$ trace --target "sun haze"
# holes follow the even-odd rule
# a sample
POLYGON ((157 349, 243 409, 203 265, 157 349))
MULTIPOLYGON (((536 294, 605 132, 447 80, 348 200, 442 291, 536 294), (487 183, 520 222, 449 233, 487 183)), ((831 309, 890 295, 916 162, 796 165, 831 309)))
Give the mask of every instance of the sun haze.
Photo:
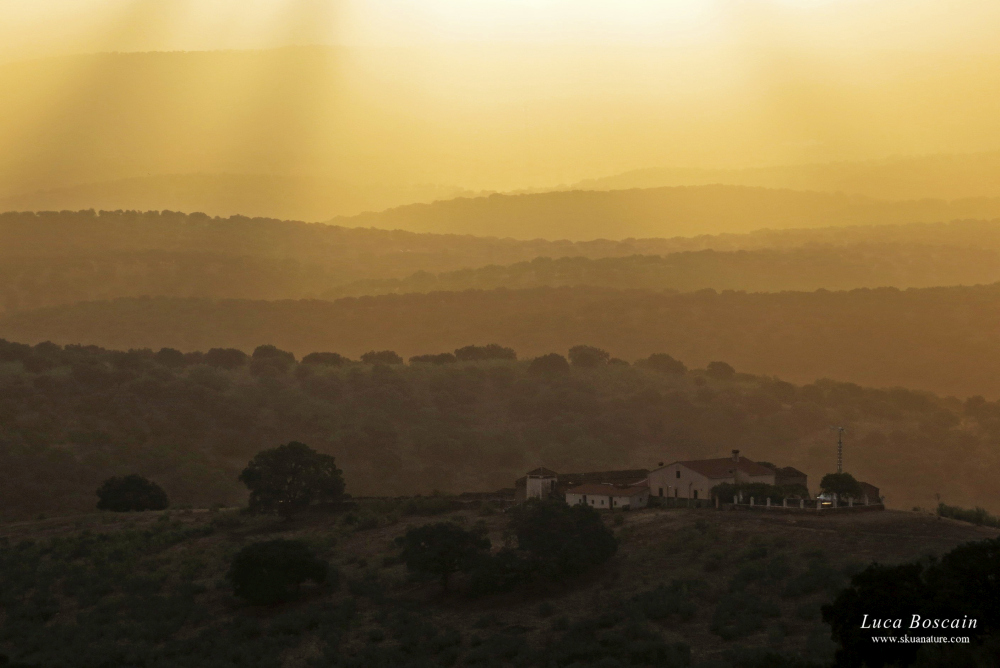
MULTIPOLYGON (((46 1, 1 4, 2 89, 16 92, 0 101, 0 197, 125 179, 190 174, 272 174, 331 182, 401 188, 425 184, 482 191, 548 187, 650 166, 728 168, 1000 149, 1000 128, 994 121, 1000 108, 1000 54, 990 37, 1000 25, 1000 10, 990 2, 951 3, 947 14, 932 2, 778 1, 571 2, 559 0, 459 2, 455 0, 281 1, 97 0, 77 2, 46 1)), ((317 199, 315 218, 408 201, 403 194, 342 210, 317 199)), ((299 183, 296 187, 306 201, 326 187, 299 183)))

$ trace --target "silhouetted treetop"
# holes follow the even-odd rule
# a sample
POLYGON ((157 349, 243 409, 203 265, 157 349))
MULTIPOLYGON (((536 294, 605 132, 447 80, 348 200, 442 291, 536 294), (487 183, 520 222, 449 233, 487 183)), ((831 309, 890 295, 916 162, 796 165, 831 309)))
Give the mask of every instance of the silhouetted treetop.
POLYGON ((327 352, 315 352, 307 355, 302 358, 302 364, 308 365, 334 367, 338 367, 342 366, 350 360, 337 353, 327 352))
POLYGON ((640 360, 637 364, 646 368, 666 374, 681 375, 687 372, 687 367, 683 363, 669 355, 664 353, 654 353, 644 360, 640 360))
POLYGON ((593 368, 607 364, 611 356, 607 351, 596 347, 584 345, 577 345, 569 349, 569 360, 575 366, 586 368, 593 368))
POLYGON ((388 350, 382 351, 371 351, 361 355, 361 361, 365 364, 372 364, 397 365, 405 363, 403 358, 393 351, 388 350))
POLYGON ((472 345, 463 347, 455 350, 455 356, 458 361, 506 360, 517 360, 517 353, 511 348, 503 347, 497 344, 489 344, 485 346, 476 346, 472 345))
POLYGON ((708 376, 722 380, 727 380, 733 378, 735 375, 735 369, 727 363, 718 361, 713 361, 708 364, 706 371, 708 376))
POLYGON ((569 362, 563 356, 556 353, 552 353, 535 358, 532 360, 528 368, 529 373, 537 375, 557 375, 569 373, 570 367, 569 362))

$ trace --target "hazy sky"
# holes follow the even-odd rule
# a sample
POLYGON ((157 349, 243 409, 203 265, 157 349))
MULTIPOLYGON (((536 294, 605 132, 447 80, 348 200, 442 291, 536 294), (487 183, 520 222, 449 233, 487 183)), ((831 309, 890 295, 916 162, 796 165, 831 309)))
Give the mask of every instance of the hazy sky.
POLYGON ((307 43, 366 45, 424 45, 451 42, 516 41, 548 44, 691 45, 773 44, 775 40, 810 48, 878 48, 961 51, 997 51, 1000 5, 994 0, 707 0, 30 0, 0 0, 0 43, 8 58, 58 53, 115 50, 176 50, 267 47, 307 43))
POLYGON ((545 186, 650 166, 742 166, 1000 149, 1000 39, 1000 2, 989 0, 311 0, 0 0, 0 58, 11 61, 54 55, 110 52, 257 49, 310 44, 349 46, 322 56, 222 56, 205 59, 79 59, 0 66, 0 85, 13 93, 0 100, 0 194, 111 178, 206 171, 330 174, 349 180, 436 183, 495 189, 545 186))

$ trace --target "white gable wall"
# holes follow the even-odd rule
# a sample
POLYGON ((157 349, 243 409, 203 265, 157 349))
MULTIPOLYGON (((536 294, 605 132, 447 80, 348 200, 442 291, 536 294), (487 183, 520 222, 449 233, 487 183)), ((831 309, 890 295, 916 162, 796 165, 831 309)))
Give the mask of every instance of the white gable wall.
POLYGON ((545 478, 529 476, 526 480, 526 499, 546 499, 556 483, 556 478, 546 477, 545 478))
POLYGON ((710 489, 717 484, 728 481, 724 479, 710 479, 677 462, 653 471, 648 475, 649 495, 666 498, 688 498, 711 499, 710 489))

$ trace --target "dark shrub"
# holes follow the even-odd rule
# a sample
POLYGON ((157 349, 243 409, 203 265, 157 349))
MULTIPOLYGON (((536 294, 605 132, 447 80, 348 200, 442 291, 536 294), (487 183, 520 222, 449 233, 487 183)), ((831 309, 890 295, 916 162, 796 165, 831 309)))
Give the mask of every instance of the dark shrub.
POLYGON ((433 496, 419 496, 410 498, 402 505, 401 510, 404 515, 427 516, 439 515, 451 512, 462 508, 462 505, 453 497, 437 495, 433 496))
POLYGON ((724 596, 717 605, 711 621, 710 630, 725 640, 731 640, 753 634, 765 628, 765 619, 780 616, 780 610, 773 602, 763 599, 758 596, 740 593, 724 596))
POLYGON ((156 510, 162 510, 167 508, 169 503, 166 493, 159 485, 137 474, 133 474, 122 477, 114 477, 106 480, 96 492, 99 499, 97 506, 98 510, 109 510, 117 512, 156 510))
POLYGON ((672 617, 685 622, 693 618, 697 608, 696 604, 691 600, 693 594, 703 591, 706 587, 704 582, 698 581, 679 581, 675 580, 669 585, 661 584, 656 588, 633 597, 631 601, 644 616, 651 620, 660 620, 672 617))
POLYGON ((256 543, 245 547, 235 557, 227 574, 237 596, 257 605, 278 603, 295 597, 301 584, 307 581, 324 582, 328 576, 329 565, 324 561, 315 557, 307 545, 301 541, 279 539, 271 541, 256 543))
POLYGON ((534 563, 526 555, 515 550, 504 549, 493 555, 484 555, 478 560, 469 577, 469 594, 475 597, 513 591, 518 587, 531 581, 535 575, 534 563))
POLYGON ((939 503, 937 510, 937 514, 942 517, 946 517, 968 522, 981 526, 1000 527, 1000 518, 991 514, 983 508, 977 507, 974 509, 965 509, 954 506, 949 506, 943 503, 939 503))
POLYGON ((443 589, 447 590, 450 577, 457 572, 470 570, 476 563, 481 554, 490 548, 490 541, 479 534, 467 531, 452 523, 442 522, 411 529, 397 541, 402 545, 401 558, 411 572, 438 577, 443 589))
POLYGON ((605 526, 596 510, 584 505, 570 506, 561 501, 540 501, 532 500, 516 508, 510 525, 518 539, 518 549, 529 553, 541 574, 549 576, 576 575, 605 562, 613 556, 617 549, 617 542, 612 531, 605 526))
POLYGON ((366 364, 374 365, 377 364, 394 365, 403 364, 403 359, 395 351, 371 351, 366 353, 361 356, 361 361, 366 364))
POLYGON ((533 359, 528 368, 529 373, 540 375, 557 375, 569 373, 570 367, 569 362, 563 356, 556 353, 552 353, 533 359))
POLYGON ((970 663, 970 658, 996 652, 1000 644, 1000 584, 996 575, 1000 570, 1000 538, 960 545, 936 562, 917 562, 891 566, 873 564, 853 577, 849 587, 839 593, 833 603, 822 607, 823 620, 832 627, 833 639, 841 646, 836 652, 836 665, 848 668, 921 665, 932 666, 971 665, 995 665, 995 660, 970 663), (866 615, 871 619, 902 619, 901 628, 881 631, 881 635, 968 635, 972 642, 963 646, 949 645, 930 647, 914 643, 871 643, 873 630, 862 627, 866 615), (925 620, 977 620, 975 628, 909 629, 914 614, 925 620))

